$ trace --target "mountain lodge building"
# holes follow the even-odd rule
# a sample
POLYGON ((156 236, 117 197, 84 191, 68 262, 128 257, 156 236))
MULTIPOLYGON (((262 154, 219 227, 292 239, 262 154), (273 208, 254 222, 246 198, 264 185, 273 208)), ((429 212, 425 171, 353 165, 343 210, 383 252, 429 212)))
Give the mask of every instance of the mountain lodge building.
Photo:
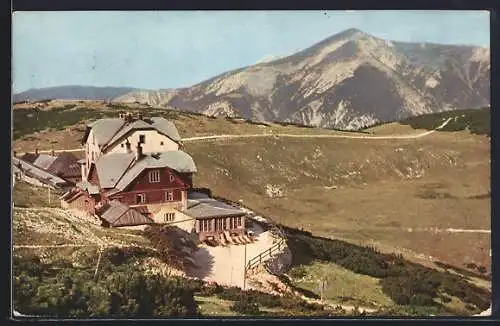
POLYGON ((222 243, 242 243, 250 241, 245 234, 245 212, 238 208, 218 201, 193 190, 193 174, 198 172, 192 156, 179 149, 181 139, 175 126, 172 122, 160 117, 145 119, 127 114, 118 118, 98 120, 88 125, 82 144, 85 148, 85 158, 80 161, 81 180, 69 191, 61 197, 61 204, 63 208, 77 209, 100 218, 104 227, 142 227, 149 224, 170 224, 175 225, 188 232, 197 232, 201 241, 209 239, 222 243))

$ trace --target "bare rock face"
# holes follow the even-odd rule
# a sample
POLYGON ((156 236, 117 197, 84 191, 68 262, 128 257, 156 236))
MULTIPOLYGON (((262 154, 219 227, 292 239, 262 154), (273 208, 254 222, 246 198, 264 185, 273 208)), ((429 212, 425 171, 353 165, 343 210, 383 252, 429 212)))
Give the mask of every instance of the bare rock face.
POLYGON ((396 42, 378 38, 356 29, 349 29, 292 55, 269 61, 264 61, 219 75, 188 88, 153 90, 144 90, 125 88, 70 86, 31 90, 14 95, 14 101, 46 99, 80 99, 109 100, 128 103, 145 103, 155 106, 198 112, 213 116, 241 117, 258 121, 271 121, 292 122, 321 127, 354 130, 379 122, 393 121, 417 115, 448 110, 485 107, 490 105, 490 49, 470 46, 396 42))
POLYGON ((116 100, 127 102, 147 102, 153 105, 169 105, 179 109, 200 112, 212 115, 238 116, 259 121, 284 121, 324 127, 355 130, 376 122, 396 120, 416 115, 447 110, 488 106, 490 101, 490 50, 486 48, 448 45, 403 43, 384 40, 355 29, 349 29, 290 56, 271 61, 262 62, 220 75, 189 88, 172 90, 150 91, 136 91, 120 96, 116 100))

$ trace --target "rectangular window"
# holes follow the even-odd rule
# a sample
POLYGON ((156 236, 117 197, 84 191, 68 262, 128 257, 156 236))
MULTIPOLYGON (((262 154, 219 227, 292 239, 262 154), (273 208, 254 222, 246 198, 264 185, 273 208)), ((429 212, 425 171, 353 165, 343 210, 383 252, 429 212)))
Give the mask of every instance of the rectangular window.
POLYGON ((149 182, 152 183, 159 183, 160 181, 160 171, 156 170, 154 171, 150 171, 149 174, 149 182))
POLYGON ((229 220, 229 229, 234 229, 234 220, 235 219, 231 218, 229 220))
POLYGON ((220 218, 218 219, 216 219, 216 230, 219 231, 223 230, 223 224, 224 220, 220 218))
POLYGON ((145 142, 145 135, 141 134, 140 136, 139 134, 139 142, 142 144, 146 143, 145 142))
POLYGON ((236 222, 237 220, 237 226, 240 227, 242 226, 242 218, 241 217, 237 217, 236 222))
POLYGON ((146 195, 144 193, 140 193, 136 195, 136 202, 137 204, 141 204, 146 203, 146 195))
POLYGON ((207 232, 211 231, 211 220, 202 220, 200 224, 201 231, 207 232))
POLYGON ((168 201, 173 201, 173 192, 171 191, 169 191, 165 193, 165 200, 168 201))
POLYGON ((167 222, 171 222, 175 220, 175 213, 165 213, 164 216, 164 221, 167 222))

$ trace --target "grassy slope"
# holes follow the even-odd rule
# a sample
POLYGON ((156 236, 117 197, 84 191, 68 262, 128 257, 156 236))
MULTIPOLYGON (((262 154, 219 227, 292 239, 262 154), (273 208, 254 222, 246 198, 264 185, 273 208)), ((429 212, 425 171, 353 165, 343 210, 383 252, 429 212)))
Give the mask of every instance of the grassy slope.
MULTIPOLYGON (((348 139, 250 139, 186 144, 186 151, 193 155, 200 171, 195 180, 198 186, 212 187, 215 194, 234 200, 243 199, 244 204, 281 223, 310 230, 315 234, 343 238, 358 244, 373 244, 390 251, 402 251, 412 258, 418 253, 460 266, 471 261, 489 266, 489 234, 435 234, 423 231, 409 233, 404 230, 429 227, 482 228, 489 227, 489 178, 489 142, 485 139, 465 133, 435 133, 419 140, 381 141, 368 141, 348 139), (283 198, 268 198, 265 193, 266 184, 281 185, 285 194, 283 198), (426 170, 422 178, 402 178, 401 174, 412 175, 408 168, 426 170), (310 142, 310 146, 304 146, 304 141, 310 142), (324 188, 335 185, 336 189, 324 188)), ((175 122, 183 137, 213 134, 275 132, 300 133, 333 133, 319 129, 260 125, 172 112, 166 115, 175 122)), ((24 140, 18 139, 14 146, 19 150, 34 148, 33 144, 39 147, 74 148, 84 131, 77 126, 70 135, 64 133, 70 129, 29 134, 34 128, 24 128, 24 121, 29 118, 25 115, 17 121, 18 135, 24 134, 24 140), (64 144, 50 144, 49 138, 55 135, 64 138, 64 144)), ((49 121, 57 121, 57 116, 52 116, 49 121)), ((44 130, 40 124, 35 130, 44 130)), ((116 110, 121 108, 110 108, 105 110, 116 110)), ((67 121, 70 126, 75 121, 67 121)))
POLYGON ((489 234, 458 234, 434 233, 424 229, 433 228, 462 228, 467 229, 490 228, 490 198, 479 196, 489 194, 489 141, 461 134, 442 134, 417 140, 381 141, 374 142, 342 139, 328 140, 323 139, 307 140, 312 146, 304 146, 305 140, 277 139, 253 139, 222 141, 216 143, 206 142, 186 144, 186 151, 192 154, 200 172, 195 176, 195 181, 199 186, 210 187, 216 195, 236 201, 242 199, 244 204, 280 223, 309 230, 316 234, 343 238, 360 243, 369 243, 373 240, 392 247, 403 247, 459 266, 472 261, 483 265, 489 263, 489 234), (279 185, 283 191, 283 198, 271 198, 266 195, 266 185, 279 185), (415 177, 416 172, 424 171, 423 177, 415 177))
POLYGON ((319 286, 323 280, 326 284, 323 294, 328 303, 335 304, 346 304, 377 308, 394 306, 394 302, 383 292, 378 279, 367 275, 357 274, 349 270, 332 263, 315 262, 309 265, 301 265, 292 269, 288 274, 297 276, 292 278, 294 285, 310 291, 320 296, 321 292, 319 286))
POLYGON ((182 137, 200 136, 218 134, 248 134, 277 133, 308 134, 352 134, 352 132, 345 132, 313 128, 289 126, 273 123, 265 124, 250 122, 244 122, 232 119, 218 118, 212 118, 201 115, 138 105, 125 106, 121 105, 108 105, 92 102, 78 103, 56 102, 52 107, 42 110, 29 106, 24 105, 13 112, 13 122, 14 150, 22 152, 33 151, 37 148, 42 150, 59 149, 72 149, 81 147, 80 141, 84 134, 86 121, 107 117, 116 117, 122 112, 142 113, 146 116, 162 116, 173 121, 178 129, 182 137))

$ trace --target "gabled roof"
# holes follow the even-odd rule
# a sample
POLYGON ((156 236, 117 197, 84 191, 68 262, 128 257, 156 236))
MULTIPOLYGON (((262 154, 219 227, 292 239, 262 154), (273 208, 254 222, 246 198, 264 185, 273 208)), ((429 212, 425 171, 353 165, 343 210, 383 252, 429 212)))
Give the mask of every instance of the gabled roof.
MULTIPOLYGON (((118 118, 107 118, 103 119, 100 119, 93 122, 87 124, 87 127, 92 128, 94 136, 99 146, 102 146, 108 143, 111 138, 116 134, 125 123, 124 119, 118 118)), ((88 136, 88 132, 87 131, 82 142, 86 141, 88 136)))
POLYGON ((97 120, 87 124, 87 130, 82 141, 85 144, 91 129, 93 133, 99 146, 103 146, 114 143, 119 140, 128 133, 133 130, 150 129, 154 129, 177 142, 181 140, 178 130, 172 122, 162 117, 154 117, 141 120, 135 120, 129 123, 127 123, 123 118, 108 118, 97 120))
POLYGON ((140 213, 134 209, 116 200, 113 200, 102 209, 100 215, 101 218, 106 221, 112 226, 116 227, 125 226, 133 226, 138 225, 151 224, 155 222, 152 219, 145 216, 140 213))
POLYGON ((44 154, 39 154, 35 161, 32 163, 36 166, 42 169, 47 170, 50 165, 57 159, 57 157, 44 154))
POLYGON ((103 188, 113 188, 127 170, 127 169, 135 159, 135 153, 111 153, 102 156, 97 160, 96 164, 97 174, 98 172, 100 186, 103 188))
POLYGON ((130 123, 125 125, 107 142, 106 146, 109 146, 115 143, 131 132, 135 130, 155 130, 164 135, 170 138, 174 141, 179 142, 181 139, 177 129, 174 124, 170 121, 161 117, 154 117, 149 119, 143 120, 136 120, 130 123))
POLYGON ((153 118, 149 118, 153 121, 153 127, 161 133, 167 136, 173 140, 177 142, 181 140, 181 138, 176 127, 174 123, 164 118, 160 117, 151 117, 153 118))
POLYGON ((86 181, 82 181, 78 183, 77 182, 76 186, 81 189, 86 191, 90 194, 99 194, 99 187, 90 183, 91 182, 86 181))
POLYGON ((78 159, 71 153, 64 152, 57 156, 56 158, 52 163, 47 169, 51 173, 58 175, 64 178, 69 177, 79 176, 81 173, 81 169, 78 163, 78 159))
POLYGON ((179 151, 170 151, 159 153, 155 156, 151 155, 146 155, 138 161, 129 169, 127 171, 116 185, 115 187, 119 190, 123 190, 134 180, 138 177, 143 170, 147 169, 168 167, 180 173, 191 172, 196 172, 197 170, 194 162, 191 156, 182 151, 178 150, 179 151))

